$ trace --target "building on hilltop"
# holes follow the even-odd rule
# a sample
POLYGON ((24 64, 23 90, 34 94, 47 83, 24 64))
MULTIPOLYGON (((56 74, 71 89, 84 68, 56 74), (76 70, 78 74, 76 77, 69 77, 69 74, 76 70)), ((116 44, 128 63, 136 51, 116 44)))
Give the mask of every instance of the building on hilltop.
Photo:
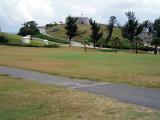
POLYGON ((152 33, 149 33, 148 29, 143 29, 142 33, 138 36, 146 43, 150 43, 152 41, 153 35, 152 33))
MULTIPOLYGON (((89 18, 87 17, 74 17, 77 18, 77 24, 80 25, 84 25, 82 24, 86 25, 89 25, 89 18)), ((67 23, 67 19, 66 17, 66 21, 67 23)))
POLYGON ((76 17, 78 18, 77 23, 78 24, 90 25, 89 24, 89 18, 87 17, 76 17))

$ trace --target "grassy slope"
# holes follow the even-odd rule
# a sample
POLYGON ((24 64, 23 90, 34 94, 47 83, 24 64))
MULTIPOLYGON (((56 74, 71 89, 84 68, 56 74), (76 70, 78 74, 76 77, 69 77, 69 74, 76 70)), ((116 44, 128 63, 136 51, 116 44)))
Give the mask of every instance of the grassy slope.
MULTIPOLYGON (((13 44, 20 43, 18 44, 22 43, 21 40, 21 36, 13 34, 4 33, 0 32, 0 36, 4 35, 8 40, 8 43, 15 43, 13 44)), ((40 46, 44 46, 45 45, 43 41, 42 40, 32 39, 31 41, 31 45, 40 46)), ((53 44, 62 45, 64 44, 56 42, 49 41, 49 45, 55 45, 53 44)), ((54 41, 54 39, 52 40, 54 41)))
POLYGON ((82 92, 74 91, 59 87, 46 85, 41 84, 14 78, 8 77, 9 76, 0 75, 0 120, 105 120, 103 119, 112 120, 152 120, 158 120, 160 116, 160 112, 145 108, 133 105, 121 103, 107 98, 100 97, 82 92))
MULTIPOLYGON (((65 34, 66 30, 64 28, 65 25, 57 25, 59 26, 55 26, 47 29, 47 33, 51 35, 66 39, 67 39, 67 36, 65 34), (53 29, 58 29, 61 30, 57 32, 53 32, 53 29)), ((78 36, 74 38, 75 40, 80 41, 81 41, 83 37, 89 37, 91 33, 90 26, 91 25, 79 25, 78 27, 78 31, 81 32, 87 31, 88 32, 82 35, 83 36, 78 36)), ((113 37, 114 36, 121 38, 122 38, 121 32, 120 29, 116 28, 115 28, 113 33, 113 37)), ((106 38, 107 34, 106 26, 105 25, 101 25, 101 30, 104 34, 103 35, 104 38, 106 38)))
POLYGON ((0 46, 0 64, 28 69, 45 72, 53 74, 72 77, 89 79, 94 80, 110 82, 119 83, 124 83, 133 85, 149 87, 160 88, 160 56, 141 54, 138 55, 124 51, 118 53, 118 54, 107 52, 101 52, 90 49, 87 53, 84 53, 84 50, 80 48, 60 48, 56 49, 40 48, 24 48, 10 47, 0 46))
POLYGON ((1 31, 0 36, 3 35, 10 41, 8 42, 17 43, 21 42, 21 36, 12 34, 4 33, 3 34, 1 31))

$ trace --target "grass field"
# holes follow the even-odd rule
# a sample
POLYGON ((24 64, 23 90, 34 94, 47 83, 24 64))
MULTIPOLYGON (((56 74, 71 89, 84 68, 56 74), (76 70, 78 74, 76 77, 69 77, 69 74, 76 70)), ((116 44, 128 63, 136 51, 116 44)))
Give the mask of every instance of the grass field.
MULTIPOLYGON (((68 38, 65 33, 66 33, 66 30, 64 29, 65 25, 56 25, 58 26, 54 26, 47 29, 47 33, 51 35, 65 39, 66 39, 68 38), (53 29, 59 29, 59 31, 55 32, 53 32, 53 29)), ((78 32, 81 33, 85 33, 81 35, 78 35, 78 36, 74 38, 74 40, 81 41, 84 39, 82 38, 89 37, 91 33, 91 26, 89 25, 78 25, 78 32)), ((114 37, 118 37, 122 39, 122 37, 121 30, 117 28, 115 28, 113 34, 114 37)), ((107 34, 107 30, 106 25, 101 25, 101 32, 103 32, 103 37, 106 38, 107 34)))
POLYGON ((0 120, 158 120, 160 117, 160 112, 153 110, 134 105, 122 103, 108 98, 100 97, 90 94, 71 90, 60 87, 49 85, 39 83, 35 83, 31 81, 27 81, 20 79, 12 78, 8 76, 0 74, 0 79, 0 120))
POLYGON ((103 52, 97 51, 90 49, 86 54, 82 48, 72 48, 64 47, 55 49, 51 48, 34 48, 14 47, 0 46, 0 65, 4 65, 22 68, 34 70, 48 73, 57 75, 66 76, 74 78, 88 79, 93 80, 109 82, 116 83, 122 83, 139 86, 147 87, 160 88, 160 57, 159 55, 139 54, 137 55, 127 51, 122 51, 117 54, 110 52, 103 52))

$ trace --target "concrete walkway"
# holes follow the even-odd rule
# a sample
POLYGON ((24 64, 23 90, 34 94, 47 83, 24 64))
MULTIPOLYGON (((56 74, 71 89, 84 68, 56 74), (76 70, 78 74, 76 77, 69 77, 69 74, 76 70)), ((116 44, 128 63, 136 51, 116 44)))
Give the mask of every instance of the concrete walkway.
POLYGON ((119 84, 114 84, 98 82, 87 80, 72 79, 64 77, 61 77, 50 75, 43 73, 20 69, 7 67, 0 67, 0 73, 7 74, 14 77, 17 77, 29 80, 37 81, 45 83, 58 85, 63 86, 69 88, 77 89, 83 91, 96 94, 98 95, 102 95, 104 96, 113 98, 123 102, 131 103, 144 106, 147 107, 160 110, 160 89, 156 89, 144 88, 136 87, 127 85, 119 84))

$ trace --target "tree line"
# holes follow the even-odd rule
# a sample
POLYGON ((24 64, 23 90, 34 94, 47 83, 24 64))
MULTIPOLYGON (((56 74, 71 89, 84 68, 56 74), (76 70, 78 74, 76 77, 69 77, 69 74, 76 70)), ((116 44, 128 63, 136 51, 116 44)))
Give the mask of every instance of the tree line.
MULTIPOLYGON (((134 12, 130 11, 125 13, 127 20, 124 25, 119 25, 116 17, 115 16, 111 16, 108 23, 106 28, 107 30, 107 34, 106 38, 102 38, 104 33, 102 32, 101 31, 101 26, 95 20, 91 19, 89 21, 91 28, 91 35, 86 38, 83 39, 82 44, 84 44, 85 48, 85 52, 86 50, 86 46, 92 44, 93 44, 94 48, 99 47, 105 46, 106 48, 110 43, 115 48, 115 52, 117 52, 117 48, 121 48, 122 44, 122 38, 117 37, 113 37, 113 32, 115 28, 116 27, 120 28, 123 38, 127 39, 129 41, 130 45, 134 46, 137 55, 138 51, 138 50, 141 45, 143 45, 143 41, 144 42, 139 36, 142 32, 144 29, 148 29, 149 34, 153 34, 153 38, 151 44, 155 46, 154 51, 155 54, 157 54, 158 46, 160 46, 160 18, 157 18, 153 23, 147 20, 142 23, 139 23, 138 19, 136 17, 134 12)), ((76 17, 68 16, 66 20, 65 28, 66 30, 66 34, 68 37, 69 42, 69 46, 71 46, 71 42, 74 37, 78 35, 79 35, 78 30, 77 20, 79 20, 76 17)), ((34 21, 28 21, 30 22, 25 22, 20 29, 18 34, 23 36, 30 35, 37 35, 41 33, 37 27, 38 24, 34 21)))
MULTIPOLYGON (((109 22, 106 29, 107 29, 107 35, 106 39, 102 40, 103 33, 100 31, 101 27, 95 20, 90 19, 91 31, 90 39, 84 38, 83 43, 85 47, 85 52, 86 50, 86 45, 89 45, 87 44, 92 43, 94 47, 95 48, 98 43, 99 46, 103 46, 103 43, 108 44, 110 41, 115 48, 115 52, 117 52, 117 47, 118 49, 121 45, 121 39, 117 37, 113 37, 113 31, 116 25, 117 26, 121 29, 121 30, 123 38, 125 38, 129 40, 130 44, 135 46, 136 53, 137 55, 139 46, 143 44, 143 41, 139 36, 142 32, 144 29, 148 29, 149 34, 153 34, 153 38, 151 44, 154 45, 155 45, 154 53, 157 54, 158 46, 160 46, 160 18, 156 19, 153 24, 149 21, 148 20, 143 22, 144 23, 139 23, 138 19, 136 17, 134 12, 130 11, 125 13, 127 20, 124 25, 118 25, 117 19, 115 16, 111 16, 109 20, 109 22)), ((65 28, 67 32, 66 33, 69 39, 69 46, 71 46, 71 41, 73 38, 73 37, 77 36, 78 33, 77 18, 69 16, 68 15, 65 28)))

